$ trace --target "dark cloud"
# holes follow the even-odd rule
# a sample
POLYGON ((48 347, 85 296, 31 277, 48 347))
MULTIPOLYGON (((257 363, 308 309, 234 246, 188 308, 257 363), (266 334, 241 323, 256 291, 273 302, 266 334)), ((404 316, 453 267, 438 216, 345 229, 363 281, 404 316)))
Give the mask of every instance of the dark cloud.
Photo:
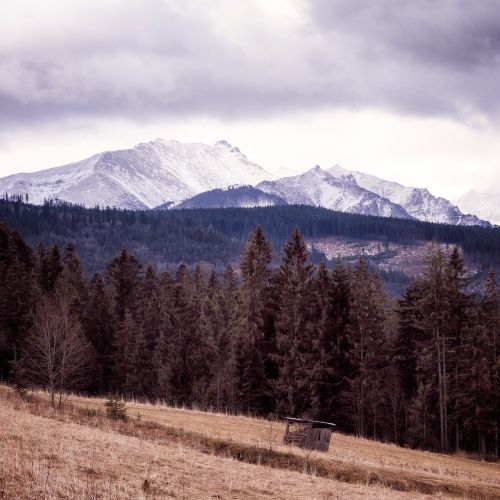
POLYGON ((496 1, 471 2, 466 0, 415 1, 371 0, 296 0, 298 16, 280 16, 279 11, 267 12, 263 0, 238 4, 245 12, 239 15, 234 0, 127 0, 103 2, 79 0, 73 3, 31 0, 19 2, 32 12, 32 20, 19 8, 0 19, 0 122, 11 125, 79 116, 135 118, 141 120, 154 116, 203 115, 239 118, 308 109, 374 107, 421 115, 445 115, 465 120, 496 119, 500 108, 500 13, 496 1))
POLYGON ((379 100, 388 106, 394 106, 410 112, 429 114, 452 114, 463 118, 476 114, 492 117, 497 115, 499 108, 497 103, 500 96, 500 88, 497 84, 500 76, 500 10, 495 0, 483 0, 479 3, 466 0, 432 0, 412 1, 372 0, 368 2, 347 0, 316 0, 309 3, 310 13, 314 23, 324 35, 325 39, 349 46, 354 64, 354 79, 356 72, 373 86, 373 102, 379 100))

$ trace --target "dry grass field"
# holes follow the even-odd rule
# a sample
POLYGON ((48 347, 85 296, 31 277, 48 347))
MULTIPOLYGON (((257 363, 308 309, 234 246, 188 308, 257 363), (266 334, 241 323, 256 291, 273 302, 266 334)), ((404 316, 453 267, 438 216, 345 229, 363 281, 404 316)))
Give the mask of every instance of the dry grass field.
POLYGON ((62 410, 52 410, 42 393, 22 398, 5 386, 0 386, 0 498, 84 498, 88 499, 147 498, 225 499, 242 498, 307 498, 311 499, 358 498, 500 498, 500 465, 482 462, 458 456, 448 456, 403 449, 395 446, 334 434, 329 453, 305 453, 299 449, 282 445, 283 424, 252 418, 231 416, 128 402, 129 421, 121 422, 106 419, 103 400, 68 396, 62 410))

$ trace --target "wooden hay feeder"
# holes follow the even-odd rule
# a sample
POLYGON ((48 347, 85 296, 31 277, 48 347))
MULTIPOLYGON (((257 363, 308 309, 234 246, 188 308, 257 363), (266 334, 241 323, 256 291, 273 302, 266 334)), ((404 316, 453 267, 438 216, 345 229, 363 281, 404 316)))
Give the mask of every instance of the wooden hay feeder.
POLYGON ((289 417, 285 417, 286 423, 286 428, 284 438, 284 443, 298 446, 302 448, 326 452, 329 450, 332 429, 336 424, 325 422, 300 419, 289 417))

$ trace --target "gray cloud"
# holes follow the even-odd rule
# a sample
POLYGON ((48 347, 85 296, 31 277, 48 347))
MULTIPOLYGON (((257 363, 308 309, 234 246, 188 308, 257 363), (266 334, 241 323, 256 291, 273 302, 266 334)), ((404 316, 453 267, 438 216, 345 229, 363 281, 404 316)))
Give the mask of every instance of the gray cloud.
POLYGON ((494 1, 471 2, 466 0, 414 1, 370 0, 296 0, 296 15, 281 16, 279 11, 267 11, 264 1, 245 2, 236 7, 234 0, 112 0, 105 2, 79 0, 71 3, 53 0, 17 1, 19 7, 11 12, 6 8, 0 24, 0 122, 12 125, 82 116, 145 119, 154 116, 205 116, 243 118, 314 108, 351 108, 374 107, 421 115, 446 115, 463 120, 496 119, 500 108, 500 12, 494 1))

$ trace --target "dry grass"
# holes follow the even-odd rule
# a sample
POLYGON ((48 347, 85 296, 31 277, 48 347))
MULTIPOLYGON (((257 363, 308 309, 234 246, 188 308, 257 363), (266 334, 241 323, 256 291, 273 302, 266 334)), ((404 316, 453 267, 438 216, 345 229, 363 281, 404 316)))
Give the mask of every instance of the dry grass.
POLYGON ((336 435, 330 453, 305 455, 299 450, 280 445, 283 427, 263 420, 175 409, 169 407, 128 403, 131 420, 127 423, 110 421, 103 416, 103 400, 72 397, 64 412, 52 411, 46 403, 22 401, 4 386, 0 386, 0 498, 222 498, 423 498, 420 493, 396 491, 379 483, 391 484, 387 477, 397 478, 402 489, 413 489, 419 484, 415 477, 423 476, 427 483, 435 487, 433 497, 444 496, 444 491, 468 498, 493 498, 500 490, 500 466, 469 460, 406 450, 393 446, 336 435), (306 458, 312 474, 303 474, 306 458), (252 465, 244 461, 269 465, 252 465), (332 480, 340 476, 344 481, 332 480))
MULTIPOLYGON (((472 459, 458 455, 453 456, 407 449, 394 445, 333 433, 329 454, 315 453, 314 457, 338 467, 342 465, 364 470, 368 476, 407 481, 409 490, 416 482, 424 492, 440 491, 473 497, 500 497, 500 465, 472 459)), ((154 405, 129 402, 127 406, 131 415, 190 432, 195 432, 229 441, 233 441, 268 448, 272 424, 272 446, 274 450, 286 453, 290 452, 303 457, 301 450, 280 444, 285 429, 282 423, 274 423, 261 419, 173 408, 162 405, 154 405)), ((73 398, 72 402, 93 406, 103 404, 97 399, 92 400, 73 398)))
MULTIPOLYGON (((71 498, 183 498, 187 499, 210 498, 291 498, 329 499, 334 498, 401 498, 401 494, 382 487, 347 484, 303 474, 248 464, 204 453, 178 443, 158 443, 123 434, 112 427, 102 429, 95 427, 94 415, 89 411, 88 417, 93 425, 88 426, 73 422, 71 415, 58 414, 38 405, 34 407, 10 397, 2 399, 0 410, 0 498, 34 499, 71 498), (49 416, 32 415, 32 409, 49 416)), ((419 498, 417 494, 407 498, 419 498)), ((7 392, 2 388, 2 397, 7 392)))

